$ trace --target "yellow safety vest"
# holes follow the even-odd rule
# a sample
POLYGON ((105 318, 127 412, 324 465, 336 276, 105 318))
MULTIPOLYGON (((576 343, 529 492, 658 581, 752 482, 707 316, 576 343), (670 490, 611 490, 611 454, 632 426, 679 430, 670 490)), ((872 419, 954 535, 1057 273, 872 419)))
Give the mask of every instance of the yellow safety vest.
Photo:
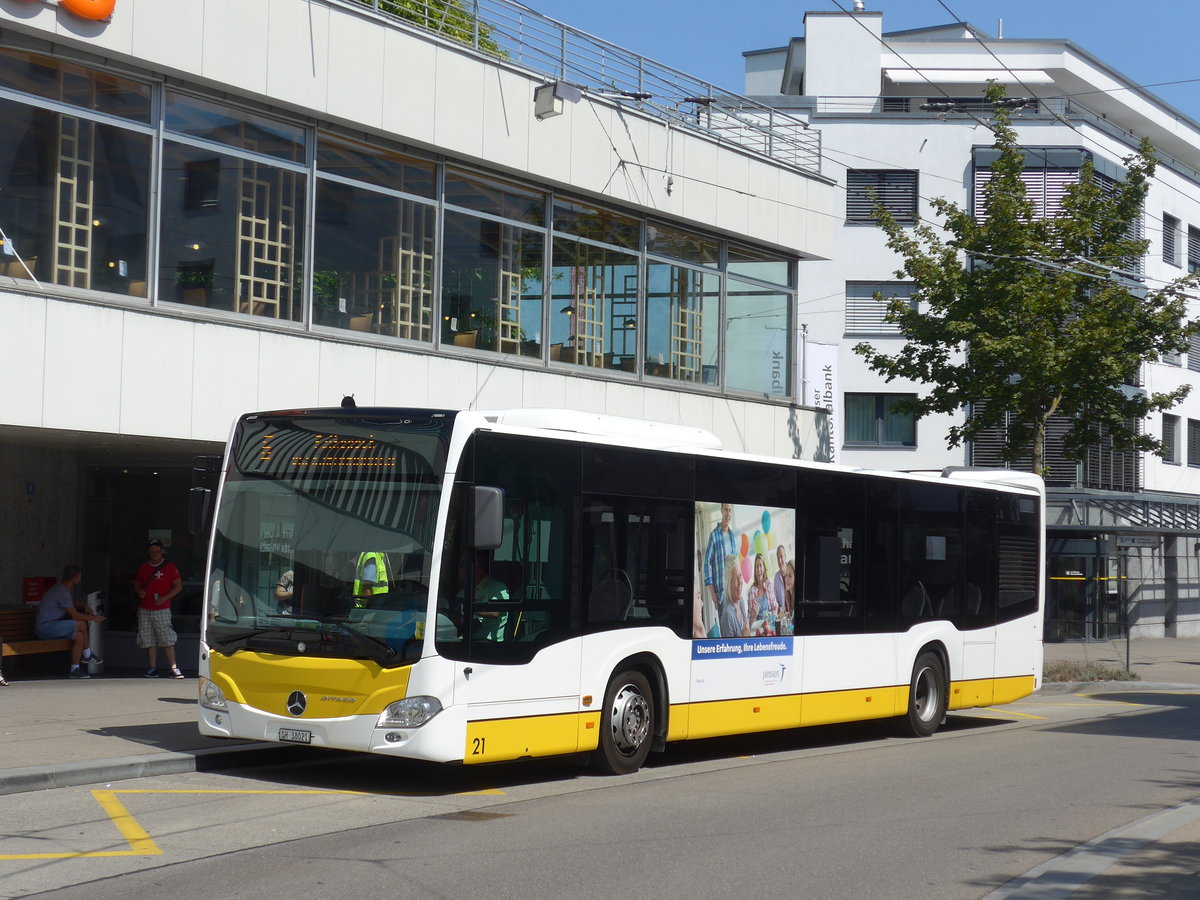
POLYGON ((355 607, 362 607, 370 595, 388 592, 390 579, 387 566, 387 554, 380 552, 362 552, 359 557, 355 571, 355 579, 352 586, 355 607), (362 581, 362 574, 369 561, 375 561, 376 577, 369 590, 369 594, 364 595, 364 587, 362 581))

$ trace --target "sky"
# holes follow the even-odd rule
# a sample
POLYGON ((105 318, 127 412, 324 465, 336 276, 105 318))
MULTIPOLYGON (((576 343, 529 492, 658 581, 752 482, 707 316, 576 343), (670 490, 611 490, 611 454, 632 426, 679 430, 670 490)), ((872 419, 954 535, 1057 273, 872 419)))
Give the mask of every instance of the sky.
MULTIPOLYGON (((957 17, 995 36, 1001 19, 1005 38, 1066 38, 1195 120, 1200 122, 1200 57, 1195 48, 1200 29, 1200 0, 922 0, 865 0, 866 10, 882 12, 884 32, 953 23, 957 17)), ((806 10, 829 11, 852 8, 854 0, 738 0, 734 3, 711 0, 522 0, 528 7, 569 26, 736 93, 743 93, 743 51, 786 46, 790 38, 803 36, 803 15, 806 10)))

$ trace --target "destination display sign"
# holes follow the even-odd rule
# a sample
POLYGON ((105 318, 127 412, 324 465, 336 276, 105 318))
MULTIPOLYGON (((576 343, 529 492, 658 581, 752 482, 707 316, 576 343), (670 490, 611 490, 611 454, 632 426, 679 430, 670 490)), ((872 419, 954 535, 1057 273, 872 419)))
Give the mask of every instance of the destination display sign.
POLYGON ((320 433, 308 436, 301 442, 297 442, 295 433, 289 433, 286 441, 279 442, 277 432, 260 437, 258 461, 263 468, 279 471, 281 466, 308 469, 361 469, 365 467, 394 467, 398 461, 394 445, 377 442, 373 434, 362 437, 320 433))

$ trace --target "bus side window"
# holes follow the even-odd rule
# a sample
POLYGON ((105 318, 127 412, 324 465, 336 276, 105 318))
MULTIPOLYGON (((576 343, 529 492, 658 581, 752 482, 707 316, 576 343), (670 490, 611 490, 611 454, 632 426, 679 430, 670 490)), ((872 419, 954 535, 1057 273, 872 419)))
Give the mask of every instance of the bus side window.
MULTIPOLYGON (((462 647, 456 648, 449 642, 438 650, 448 656, 501 664, 520 664, 529 661, 545 644, 570 637, 575 628, 571 598, 575 528, 579 518, 580 446, 566 442, 481 432, 472 437, 473 471, 460 471, 455 493, 464 495, 477 484, 500 489, 504 498, 500 539, 494 550, 475 551, 479 570, 464 585, 464 576, 449 572, 449 558, 444 565, 443 603, 462 605, 462 647)), ((459 528, 443 553, 460 552, 463 528, 459 528)))
POLYGON ((860 633, 863 627, 862 604, 864 563, 868 568, 871 560, 864 559, 863 528, 863 492, 861 480, 845 474, 803 470, 798 473, 797 494, 799 500, 797 520, 798 538, 804 550, 803 571, 797 570, 798 588, 796 634, 860 633))
POLYGON ((952 484, 903 483, 900 488, 900 507, 905 511, 900 530, 901 538, 900 571, 902 625, 925 619, 946 619, 957 623, 961 622, 965 589, 962 490, 952 484))
POLYGON ((840 540, 837 535, 825 534, 810 534, 807 540, 804 571, 804 589, 802 603, 831 603, 841 599, 841 551, 840 540))
POLYGON ((581 540, 583 549, 582 592, 582 623, 587 632, 630 626, 662 625, 683 636, 690 635, 692 561, 693 555, 692 503, 667 500, 645 500, 623 497, 588 497, 585 502, 581 540))

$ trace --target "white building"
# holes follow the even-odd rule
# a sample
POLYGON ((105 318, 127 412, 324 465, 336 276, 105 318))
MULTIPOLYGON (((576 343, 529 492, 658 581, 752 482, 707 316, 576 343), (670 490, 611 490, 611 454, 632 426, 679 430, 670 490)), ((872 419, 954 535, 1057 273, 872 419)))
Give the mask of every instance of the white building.
MULTIPOLYGON (((1060 193, 1089 158, 1101 178, 1123 178, 1122 161, 1148 136, 1163 159, 1146 202, 1143 233, 1152 241, 1142 274, 1150 287, 1200 267, 1200 125, 1068 40, 998 39, 962 23, 886 34, 879 11, 806 13, 803 36, 782 47, 746 52, 745 93, 774 107, 807 117, 823 136, 825 173, 839 182, 832 261, 805 267, 797 313, 810 341, 837 346, 833 455, 840 462, 895 469, 931 469, 964 464, 996 465, 999 459, 990 445, 948 449, 944 438, 955 417, 935 415, 918 422, 888 413, 891 396, 921 392, 920 384, 884 383, 851 348, 864 339, 891 353, 901 346, 873 292, 904 296, 907 287, 895 279, 900 260, 885 247, 885 234, 872 222, 873 194, 877 191, 900 221, 934 220, 929 198, 944 197, 969 208, 994 155, 982 93, 989 78, 1004 83, 1009 97, 1030 98, 1013 119, 1027 156, 1026 183, 1035 201, 1052 211, 1060 193)), ((1144 423, 1145 431, 1165 439, 1172 449, 1166 458, 1096 448, 1082 465, 1051 456, 1051 576, 1047 637, 1104 638, 1121 632, 1123 599, 1130 602, 1134 635, 1200 634, 1200 390, 1174 410, 1144 423)), ((1142 385, 1157 392, 1200 381, 1200 342, 1184 358, 1145 365, 1142 385)))
POLYGON ((575 408, 705 427, 732 449, 822 459, 823 415, 797 398, 795 297, 800 271, 830 254, 834 187, 820 175, 819 136, 785 115, 766 128, 746 101, 581 35, 505 0, 483 3, 484 21, 460 20, 438 34, 389 14, 377 0, 5 0, 0 5, 0 398, 0 466, 5 484, 0 517, 0 606, 18 605, 25 576, 56 576, 64 563, 82 563, 85 589, 109 594, 108 656, 129 662, 132 607, 127 586, 152 534, 165 538, 189 583, 177 621, 194 633, 201 552, 186 531, 186 497, 192 456, 219 450, 236 414, 248 410, 336 404, 348 393, 362 406, 575 408))

